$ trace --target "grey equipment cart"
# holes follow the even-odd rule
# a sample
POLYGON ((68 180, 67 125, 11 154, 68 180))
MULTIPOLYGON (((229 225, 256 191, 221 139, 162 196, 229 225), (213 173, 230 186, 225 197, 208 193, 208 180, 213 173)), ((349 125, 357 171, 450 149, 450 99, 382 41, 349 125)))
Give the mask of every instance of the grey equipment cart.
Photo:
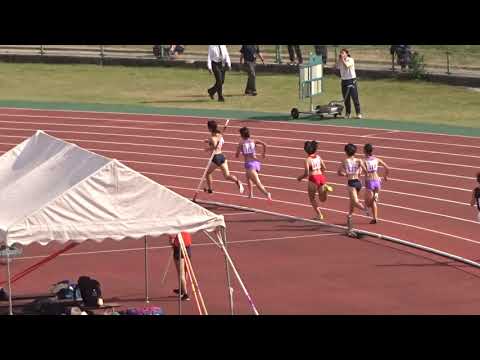
POLYGON ((321 118, 325 116, 332 116, 336 118, 337 116, 342 114, 344 107, 343 100, 339 101, 332 101, 326 105, 317 105, 314 109, 313 102, 313 97, 323 92, 323 64, 321 56, 311 55, 309 61, 307 64, 299 66, 299 98, 302 102, 305 98, 309 98, 310 111, 301 111, 297 108, 292 108, 291 115, 293 119, 299 119, 300 114, 317 115, 321 118))

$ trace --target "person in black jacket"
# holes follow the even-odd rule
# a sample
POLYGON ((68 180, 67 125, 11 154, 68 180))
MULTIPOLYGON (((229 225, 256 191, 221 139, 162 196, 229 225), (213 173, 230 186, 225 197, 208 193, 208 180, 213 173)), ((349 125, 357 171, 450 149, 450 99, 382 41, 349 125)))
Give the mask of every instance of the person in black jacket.
POLYGON ((290 65, 295 65, 295 54, 299 65, 303 63, 303 60, 301 50, 299 45, 287 45, 290 61, 290 65))
POLYGON ((326 65, 327 61, 328 50, 326 45, 314 45, 316 55, 318 56, 321 55, 322 57, 322 61, 323 65, 326 65))
POLYGON ((240 64, 245 63, 246 70, 248 74, 248 78, 245 91, 245 95, 257 96, 256 86, 255 75, 256 77, 255 70, 256 61, 257 55, 264 65, 264 59, 261 53, 258 45, 242 45, 240 52, 241 53, 240 60, 240 64))
POLYGON ((402 71, 406 71, 406 67, 411 65, 410 64, 412 55, 412 53, 411 49, 409 45, 392 45, 390 49, 390 52, 392 56, 396 56, 397 60, 397 64, 400 66, 402 71))

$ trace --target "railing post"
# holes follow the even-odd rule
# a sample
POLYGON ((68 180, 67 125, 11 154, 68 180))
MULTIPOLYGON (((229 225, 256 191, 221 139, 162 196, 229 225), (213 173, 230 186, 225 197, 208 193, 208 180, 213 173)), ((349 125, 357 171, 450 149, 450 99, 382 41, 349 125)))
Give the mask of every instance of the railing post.
POLYGON ((100 63, 103 67, 104 61, 104 55, 105 57, 104 50, 104 46, 102 45, 100 45, 100 63))
POLYGON ((275 63, 282 64, 281 53, 281 45, 276 45, 276 46, 275 63))
POLYGON ((40 55, 44 55, 44 45, 40 45, 40 55))
POLYGON ((451 74, 450 69, 450 63, 449 58, 450 52, 447 51, 446 53, 447 57, 447 74, 449 75, 451 74))
POLYGON ((391 54, 392 59, 391 60, 392 66, 391 70, 392 68, 392 72, 395 72, 395 52, 391 54))
POLYGON ((162 45, 160 45, 160 58, 163 59, 164 59, 165 54, 164 53, 164 46, 162 45))

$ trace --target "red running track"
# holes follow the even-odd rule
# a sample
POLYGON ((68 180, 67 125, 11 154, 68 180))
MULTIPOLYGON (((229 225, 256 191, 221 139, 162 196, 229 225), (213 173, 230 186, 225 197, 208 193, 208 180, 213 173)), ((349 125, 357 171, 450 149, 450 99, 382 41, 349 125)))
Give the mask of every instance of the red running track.
MULTIPOLYGON (((369 219, 359 212, 354 218, 354 227, 396 237, 474 260, 480 259, 480 239, 477 235, 480 225, 475 222, 476 212, 468 205, 471 189, 475 186, 474 175, 480 168, 480 146, 477 138, 373 129, 363 129, 339 126, 260 121, 233 121, 225 137, 227 143, 224 148, 233 173, 244 179, 242 163, 233 157, 239 126, 249 126, 253 136, 265 140, 269 146, 268 158, 263 160, 262 179, 274 196, 274 202, 270 204, 261 198, 250 200, 237 194, 235 186, 222 180, 220 174, 215 174, 215 194, 207 196, 202 193, 199 198, 273 211, 308 218, 313 215, 306 194, 306 182, 298 183, 295 179, 302 171, 303 141, 314 139, 320 142, 320 154, 327 164, 329 181, 336 189, 324 207, 328 222, 344 225, 347 206, 346 180, 335 175, 338 164, 343 157, 343 145, 351 141, 360 147, 367 142, 373 143, 377 156, 381 157, 392 167, 391 180, 384 184, 380 200, 380 222, 376 225, 368 224, 369 219)), ((187 197, 191 197, 206 164, 208 154, 203 151, 203 139, 207 137, 204 118, 81 112, 46 111, 17 109, 0 109, 0 151, 7 151, 39 129, 103 155, 118 159, 134 169, 187 197)))

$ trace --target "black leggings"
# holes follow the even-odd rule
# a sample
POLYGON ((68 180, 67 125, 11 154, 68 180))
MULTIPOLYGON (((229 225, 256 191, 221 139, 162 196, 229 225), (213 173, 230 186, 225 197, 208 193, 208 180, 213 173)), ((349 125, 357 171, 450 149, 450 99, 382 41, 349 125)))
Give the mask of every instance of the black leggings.
POLYGON ((347 80, 342 80, 341 84, 343 97, 345 101, 346 114, 348 115, 351 114, 351 97, 354 103, 355 109, 357 115, 361 113, 359 99, 358 94, 357 83, 356 79, 351 79, 347 80))

